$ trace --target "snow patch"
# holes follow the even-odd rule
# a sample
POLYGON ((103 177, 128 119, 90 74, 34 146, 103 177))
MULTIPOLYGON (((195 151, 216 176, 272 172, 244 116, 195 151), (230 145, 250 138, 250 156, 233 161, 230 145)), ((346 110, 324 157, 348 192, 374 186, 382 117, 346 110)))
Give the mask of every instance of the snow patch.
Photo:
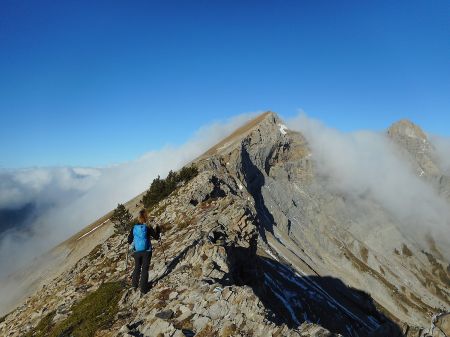
POLYGON ((77 240, 78 241, 84 237, 88 235, 94 231, 96 230, 110 220, 108 219, 104 221, 104 222, 97 226, 93 228, 93 229, 79 237, 77 240))
POLYGON ((271 279, 268 275, 264 275, 265 281, 265 282, 272 290, 275 296, 282 302, 285 307, 289 312, 292 320, 296 325, 300 325, 300 323, 297 318, 297 316, 294 310, 290 304, 286 299, 284 296, 283 292, 273 279, 271 279))
POLYGON ((280 126, 279 131, 284 135, 288 134, 287 133, 286 130, 288 130, 287 126, 283 124, 278 124, 279 128, 280 126))
POLYGON ((278 258, 272 253, 270 249, 268 249, 264 251, 275 260, 278 261, 278 258))

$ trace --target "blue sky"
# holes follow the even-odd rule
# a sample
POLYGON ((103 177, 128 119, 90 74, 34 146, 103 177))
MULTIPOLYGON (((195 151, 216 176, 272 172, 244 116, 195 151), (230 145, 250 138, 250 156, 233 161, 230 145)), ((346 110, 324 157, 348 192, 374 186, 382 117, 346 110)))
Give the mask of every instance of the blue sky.
POLYGON ((400 118, 409 118, 431 133, 450 136, 450 4, 448 0, 418 1, 264 1, 146 1, 139 2, 119 1, 5 1, 0 2, 0 167, 9 168, 36 166, 102 166, 134 159, 144 152, 170 144, 176 145, 186 142, 200 126, 246 112, 273 110, 285 117, 295 116, 299 109, 333 127, 346 131, 361 129, 381 130, 400 118))

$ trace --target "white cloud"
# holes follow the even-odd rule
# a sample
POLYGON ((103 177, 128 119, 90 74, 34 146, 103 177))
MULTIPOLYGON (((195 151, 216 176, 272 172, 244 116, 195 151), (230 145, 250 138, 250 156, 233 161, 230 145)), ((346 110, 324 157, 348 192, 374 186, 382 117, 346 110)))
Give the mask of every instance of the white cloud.
MULTIPOLYGON (((417 175, 410 164, 400 153, 396 145, 383 133, 364 131, 344 133, 326 126, 320 122, 302 114, 288 122, 288 126, 292 129, 299 131, 305 136, 312 150, 312 157, 316 163, 316 169, 322 180, 326 179, 329 189, 350 198, 366 198, 368 195, 397 218, 403 232, 423 238, 426 233, 430 233, 443 247, 448 246, 448 234, 450 230, 450 208, 448 202, 428 183, 417 175)), ((448 144, 442 146, 442 151, 449 151, 448 144)))
POLYGON ((31 203, 40 205, 51 204, 57 204, 67 202, 66 198, 82 193, 87 190, 93 185, 100 174, 99 170, 90 169, 64 168, 47 168, 23 169, 14 171, 10 170, 4 170, 0 171, 0 209, 19 209, 25 205, 31 203))
POLYGON ((434 135, 432 135, 429 137, 432 144, 434 145, 439 162, 443 171, 450 175, 450 138, 434 135))
MULTIPOLYGON (((187 143, 178 147, 166 147, 160 150, 147 153, 136 160, 100 169, 78 168, 42 168, 0 172, 0 209, 12 209, 22 207, 28 203, 34 203, 47 206, 40 209, 42 213, 29 227, 28 231, 10 230, 0 238, 0 282, 13 272, 29 262, 35 256, 42 254, 112 209, 119 203, 125 202, 146 190, 157 175, 165 176, 171 170, 176 170, 197 157, 237 128, 255 116, 257 113, 248 113, 233 118, 223 123, 218 122, 201 128, 187 143)), ((0 288, 0 299, 7 295, 0 288)))

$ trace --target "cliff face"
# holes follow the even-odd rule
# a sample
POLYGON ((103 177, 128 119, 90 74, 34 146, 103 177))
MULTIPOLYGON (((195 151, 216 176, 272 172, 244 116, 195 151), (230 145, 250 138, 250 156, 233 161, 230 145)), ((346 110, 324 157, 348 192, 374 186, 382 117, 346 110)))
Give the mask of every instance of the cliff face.
MULTIPOLYGON (((313 156, 304 137, 298 133, 290 131, 274 113, 265 113, 237 131, 193 162, 199 169, 199 175, 179 188, 150 212, 165 229, 162 243, 155 242, 150 277, 152 288, 143 296, 125 286, 131 268, 126 269, 126 246, 122 235, 112 235, 111 224, 108 220, 91 233, 87 230, 65 246, 70 252, 78 251, 78 259, 53 280, 49 280, 22 305, 4 318, 0 325, 1 336, 64 336, 75 335, 120 336, 271 336, 420 336, 421 327, 428 326, 432 313, 449 306, 449 271, 437 247, 424 252, 397 228, 393 219, 374 201, 368 200, 363 204, 344 198, 329 190, 325 181, 316 173, 313 156), (80 246, 91 247, 97 229, 103 233, 98 245, 85 256, 80 253, 80 246)), ((134 200, 129 205, 135 216, 138 209, 134 200)))

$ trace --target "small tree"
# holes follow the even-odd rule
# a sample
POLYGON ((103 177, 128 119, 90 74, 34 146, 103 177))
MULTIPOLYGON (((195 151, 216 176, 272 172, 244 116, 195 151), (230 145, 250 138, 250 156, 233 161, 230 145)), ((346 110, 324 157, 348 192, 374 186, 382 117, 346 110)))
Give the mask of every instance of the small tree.
POLYGON ((116 209, 115 209, 111 218, 111 220, 114 224, 115 229, 115 233, 122 234, 127 233, 130 228, 132 219, 133 218, 129 211, 129 210, 126 209, 124 205, 119 203, 116 209))

